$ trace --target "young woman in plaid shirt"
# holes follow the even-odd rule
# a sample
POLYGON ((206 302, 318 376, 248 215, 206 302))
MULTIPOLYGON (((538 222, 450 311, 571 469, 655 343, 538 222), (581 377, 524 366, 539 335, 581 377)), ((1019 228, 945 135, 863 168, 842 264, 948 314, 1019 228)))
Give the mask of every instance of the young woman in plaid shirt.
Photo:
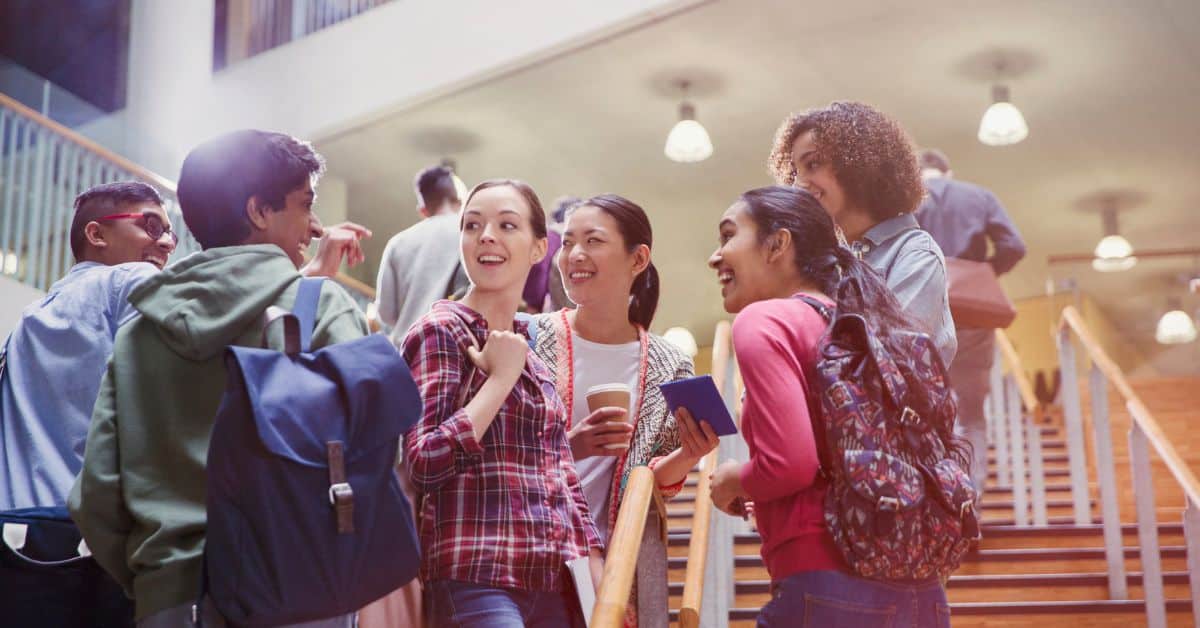
POLYGON ((421 422, 405 437, 405 461, 415 487, 423 496, 420 523, 426 611, 430 626, 522 628, 581 625, 582 617, 564 594, 568 580, 564 563, 590 554, 594 580, 600 582, 602 545, 583 496, 567 436, 567 413, 555 390, 552 373, 528 349, 525 325, 514 320, 529 269, 546 255, 546 218, 537 196, 527 184, 512 180, 491 180, 478 184, 467 197, 461 221, 461 255, 473 287, 460 302, 440 301, 408 331, 402 350, 420 389, 425 406, 421 422))
MULTIPOLYGON (((686 416, 672 417, 658 385, 693 375, 692 360, 660 336, 648 332, 658 303, 659 281, 651 259, 652 229, 644 209, 626 198, 609 194, 587 199, 570 211, 566 220, 563 244, 557 263, 568 295, 577 308, 538 316, 535 352, 555 374, 556 387, 572 417, 569 437, 583 491, 601 534, 606 540, 615 524, 629 474, 635 466, 651 466, 663 497, 669 499, 680 490, 689 470, 719 443, 711 428, 686 416), (625 382, 633 393, 629 409, 603 408, 591 413, 585 398, 589 386, 625 382)), ((651 509, 639 551, 635 584, 624 622, 628 628, 666 628, 669 623, 665 513, 651 509)))

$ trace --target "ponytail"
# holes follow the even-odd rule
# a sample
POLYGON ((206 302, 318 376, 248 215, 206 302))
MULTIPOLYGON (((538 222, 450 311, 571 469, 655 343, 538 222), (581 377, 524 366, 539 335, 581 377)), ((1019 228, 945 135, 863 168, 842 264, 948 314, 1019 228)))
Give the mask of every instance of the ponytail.
POLYGON ((659 277, 656 269, 652 262, 635 278, 631 291, 628 313, 629 321, 644 328, 649 329, 657 308, 659 296, 659 277))
MULTIPOLYGON (((642 245, 652 249, 652 231, 649 219, 644 210, 637 204, 623 197, 612 194, 604 194, 587 199, 577 204, 574 209, 585 206, 597 208, 615 220, 627 251, 632 252, 642 245)), ((651 261, 645 270, 635 276, 630 292, 628 314, 629 322, 649 330, 658 305, 660 286, 657 270, 651 261)))

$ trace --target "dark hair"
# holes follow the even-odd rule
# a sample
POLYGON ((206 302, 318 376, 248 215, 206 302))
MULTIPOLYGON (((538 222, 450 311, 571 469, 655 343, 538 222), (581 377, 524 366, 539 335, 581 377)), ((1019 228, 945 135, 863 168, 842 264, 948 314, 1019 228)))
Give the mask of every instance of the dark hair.
POLYGON ((251 228, 246 212, 247 203, 253 196, 276 212, 285 208, 285 195, 324 172, 324 160, 309 143, 285 134, 253 130, 238 130, 209 140, 194 148, 184 160, 178 184, 178 197, 184 220, 203 249, 240 244, 250 236, 251 228))
MULTIPOLYGON (((547 237, 547 226, 545 213, 539 198, 533 188, 523 181, 512 179, 497 178, 483 181, 479 183, 471 189, 463 203, 464 208, 478 192, 486 189, 498 187, 510 187, 516 190, 523 198, 529 207, 531 215, 530 219, 531 227, 536 238, 543 239, 547 237)), ((460 231, 463 223, 460 217, 460 231)))
POLYGON ((414 191, 421 205, 429 211, 435 211, 448 201, 461 202, 454 181, 454 170, 447 166, 439 165, 426 168, 417 173, 414 179, 414 191))
MULTIPOLYGON (((575 205, 572 211, 582 207, 595 207, 611 217, 615 220, 628 252, 632 253, 638 246, 643 245, 652 248, 653 237, 651 225, 646 213, 639 205, 623 197, 613 194, 605 194, 592 197, 575 205)), ((629 321, 648 330, 655 314, 659 298, 660 284, 656 267, 651 263, 635 277, 631 289, 631 296, 628 312, 629 321)))
MULTIPOLYGON (((893 332, 907 330, 925 331, 904 310, 884 281, 870 266, 838 243, 832 219, 815 197, 801 189, 779 186, 752 189, 739 197, 756 226, 760 245, 782 229, 791 234, 795 265, 801 276, 834 300, 839 312, 859 314, 866 320, 874 333, 903 369, 911 370, 911 358, 893 332)), ((966 467, 970 458, 970 444, 953 434, 953 422, 935 427, 949 447, 951 455, 966 467)), ((928 404, 928 399, 917 400, 928 404)))
POLYGON ((148 184, 135 181, 124 181, 98 185, 90 188, 76 197, 74 201, 74 214, 70 228, 69 237, 70 248, 76 262, 82 261, 87 245, 85 230, 87 224, 103 216, 120 213, 119 206, 136 203, 153 203, 161 207, 165 204, 157 190, 148 184))
POLYGON ((847 198, 877 221, 883 221, 896 215, 915 211, 925 193, 910 139, 897 122, 867 104, 838 101, 824 107, 790 115, 779 127, 769 159, 769 170, 779 185, 793 185, 796 178, 791 151, 796 138, 810 130, 814 132, 814 144, 820 156, 830 162, 838 182, 844 188, 847 198))
POLYGON ((554 202, 555 208, 551 213, 551 217, 555 222, 560 224, 565 222, 567 213, 582 202, 580 198, 575 196, 567 195, 558 198, 554 202))
POLYGON ((942 151, 934 148, 920 150, 918 157, 919 165, 921 169, 930 168, 936 169, 943 173, 949 172, 951 168, 948 158, 942 151))

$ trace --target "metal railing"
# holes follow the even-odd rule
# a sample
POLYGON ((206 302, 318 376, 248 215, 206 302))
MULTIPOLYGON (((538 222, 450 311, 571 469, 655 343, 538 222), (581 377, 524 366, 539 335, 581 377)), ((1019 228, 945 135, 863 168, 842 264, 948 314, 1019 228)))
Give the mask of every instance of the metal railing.
MULTIPOLYGON (((679 619, 682 628, 696 628, 700 626, 719 628, 727 625, 735 594, 735 546, 737 534, 750 530, 748 523, 722 514, 714 515, 710 494, 710 476, 720 459, 748 461, 748 452, 741 433, 720 438, 720 446, 702 459, 696 496, 679 619), (707 618, 702 625, 701 617, 707 618)), ((712 377, 735 421, 740 424, 741 408, 741 382, 732 349, 731 324, 722 320, 717 326, 714 335, 712 362, 712 377)))
POLYGON ((1108 385, 1112 385, 1122 397, 1131 419, 1129 438, 1129 460, 1136 511, 1146 617, 1149 628, 1166 627, 1166 609, 1150 453, 1151 445, 1184 493, 1187 504, 1183 517, 1193 614, 1200 610, 1200 549, 1200 483, 1140 398, 1129 384, 1123 372, 1104 350, 1073 306, 1068 306, 1063 311, 1057 334, 1062 383, 1064 417, 1068 434, 1068 448, 1075 523, 1091 524, 1083 418, 1073 335, 1090 359, 1089 388, 1092 405, 1090 425, 1101 505, 1110 598, 1128 599, 1115 468, 1109 418, 1108 385))
MULTIPOLYGON (((589 624, 590 628, 618 628, 624 625, 625 614, 631 592, 646 521, 657 488, 653 473, 648 466, 639 466, 631 470, 610 542, 596 604, 589 624)), ((662 525, 667 525, 664 518, 662 525)))
POLYGON ((1002 329, 995 332, 996 342, 996 355, 990 377, 990 390, 985 407, 988 420, 989 442, 995 443, 997 484, 1012 486, 1014 523, 1018 526, 1034 525, 1043 526, 1048 524, 1045 478, 1041 442, 1041 420, 1043 410, 1013 345, 1002 329))
POLYGON ((173 183, 98 145, 4 94, 0 94, 0 240, 1 272, 37 289, 45 291, 73 265, 69 236, 74 197, 95 185, 122 180, 141 180, 155 187, 166 201, 165 209, 180 238, 173 260, 200 248, 187 231, 178 208, 173 183))
POLYGON ((217 0, 214 52, 214 69, 220 69, 228 65, 254 56, 359 15, 394 0, 217 0))
MULTIPOLYGON (((142 181, 156 188, 165 201, 165 210, 180 240, 169 262, 199 250, 200 246, 187 228, 177 201, 175 183, 103 147, 0 92, 0 272, 44 292, 74 264, 69 242, 74 197, 89 188, 103 183, 134 180, 142 181)), ((340 272, 335 278, 363 308, 375 298, 375 289, 340 272)))

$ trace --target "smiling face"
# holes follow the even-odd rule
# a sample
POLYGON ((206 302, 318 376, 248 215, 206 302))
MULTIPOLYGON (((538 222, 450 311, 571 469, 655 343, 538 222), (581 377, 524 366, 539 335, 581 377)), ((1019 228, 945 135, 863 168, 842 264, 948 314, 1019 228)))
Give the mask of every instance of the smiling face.
POLYGON ((536 237, 531 224, 532 209, 516 189, 506 184, 480 190, 473 195, 464 209, 461 226, 461 252, 465 270, 475 290, 485 292, 515 290, 519 293, 523 287, 531 267, 545 257, 547 244, 546 239, 536 237))
POLYGON ((737 201, 724 213, 718 227, 719 245, 708 261, 709 266, 716 271, 721 288, 724 309, 729 313, 737 313, 751 303, 773 297, 777 292, 774 288, 774 273, 769 262, 768 250, 760 240, 757 227, 744 201, 737 201))
POLYGON ((296 267, 300 268, 304 263, 306 254, 312 239, 323 237, 323 228, 320 220, 313 211, 313 205, 316 197, 311 178, 300 186, 288 192, 284 198, 284 207, 280 209, 272 208, 262 213, 261 233, 258 242, 275 244, 285 252, 296 267))
POLYGON ((568 296, 574 303, 584 306, 595 303, 628 298, 635 277, 646 268, 649 262, 649 247, 643 244, 629 251, 615 218, 597 207, 585 205, 573 210, 568 216, 563 235, 563 243, 557 262, 568 296))
MULTIPOLYGON (((110 265, 130 262, 145 261, 162 269, 176 244, 169 219, 161 206, 152 202, 122 204, 117 207, 116 215, 136 214, 141 216, 130 216, 117 219, 96 221, 86 227, 87 239, 98 253, 94 255, 97 260, 110 265), (149 234, 147 225, 156 222, 163 228, 156 240, 149 234)), ((154 227, 150 227, 149 231, 159 231, 154 227)))
POLYGON ((848 206, 845 190, 838 181, 832 165, 829 160, 818 152, 813 129, 797 135, 791 149, 792 165, 795 176, 793 185, 807 191, 816 198, 836 222, 841 214, 847 210, 848 206))

